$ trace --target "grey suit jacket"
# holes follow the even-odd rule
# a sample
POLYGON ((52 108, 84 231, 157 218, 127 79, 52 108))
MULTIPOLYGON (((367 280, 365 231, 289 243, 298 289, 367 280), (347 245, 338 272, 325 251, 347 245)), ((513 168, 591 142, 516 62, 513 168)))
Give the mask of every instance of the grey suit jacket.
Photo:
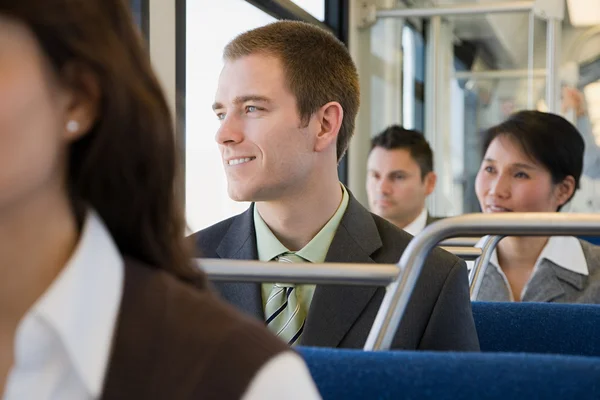
MULTIPOLYGON (((426 262, 392 346, 398 349, 448 350, 467 351, 480 349, 471 310, 466 266, 460 259, 440 249, 435 249, 426 262)), ((380 287, 327 285, 318 285, 312 300, 301 341, 301 345, 312 346, 356 348, 363 347, 386 290, 380 287)), ((361 263, 396 263, 412 237, 385 220, 368 212, 351 194, 350 201, 326 256, 326 262, 361 263)), ((254 260, 258 258, 253 216, 253 205, 246 212, 216 224, 191 236, 197 250, 196 257, 254 260)), ((213 282, 223 298, 246 313, 264 321, 260 284, 254 283, 213 282)))
MULTIPOLYGON (((522 301, 533 302, 582 303, 600 303, 600 247, 585 241, 580 241, 590 275, 585 276, 561 267, 546 258, 541 262, 536 272, 531 279, 524 294, 522 301)), ((477 296, 477 301, 510 301, 510 292, 502 276, 490 262, 486 269, 480 290, 477 296)))

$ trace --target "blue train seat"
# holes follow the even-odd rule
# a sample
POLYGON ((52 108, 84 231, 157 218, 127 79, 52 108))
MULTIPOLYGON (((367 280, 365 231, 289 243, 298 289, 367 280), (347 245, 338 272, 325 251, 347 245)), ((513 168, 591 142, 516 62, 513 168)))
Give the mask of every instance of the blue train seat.
POLYGON ((588 241, 589 242, 595 245, 600 245, 600 236, 580 236, 579 239, 588 241))
POLYGON ((600 399, 600 358, 557 355, 494 353, 461 353, 393 351, 389 352, 366 352, 358 350, 314 348, 301 347, 297 349, 303 356, 324 399, 424 399, 447 400, 476 399, 490 400, 521 399, 600 399))
POLYGON ((564 354, 600 357, 600 305, 567 304, 549 303, 502 303, 472 302, 473 313, 482 352, 519 352, 564 354))

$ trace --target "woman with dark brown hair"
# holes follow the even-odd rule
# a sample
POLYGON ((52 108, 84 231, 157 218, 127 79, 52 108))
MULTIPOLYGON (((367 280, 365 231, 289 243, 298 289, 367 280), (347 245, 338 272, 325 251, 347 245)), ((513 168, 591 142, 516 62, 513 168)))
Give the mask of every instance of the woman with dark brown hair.
POLYGON ((204 287, 204 277, 192 268, 184 240, 184 217, 176 195, 177 160, 172 123, 168 107, 123 0, 1 0, 0 5, 0 390, 6 399, 186 398, 267 398, 274 393, 281 398, 283 390, 294 398, 318 397, 302 360, 260 326, 247 320, 214 298, 204 287))
MULTIPOLYGON (((513 114, 505 121, 488 129, 483 136, 484 156, 474 185, 483 213, 528 212, 557 212, 568 203, 578 189, 583 167, 585 144, 580 132, 569 122, 559 115, 525 110, 513 114)), ((600 304, 600 247, 572 236, 510 236, 501 240, 492 254, 476 299, 480 301, 582 303, 600 304)))

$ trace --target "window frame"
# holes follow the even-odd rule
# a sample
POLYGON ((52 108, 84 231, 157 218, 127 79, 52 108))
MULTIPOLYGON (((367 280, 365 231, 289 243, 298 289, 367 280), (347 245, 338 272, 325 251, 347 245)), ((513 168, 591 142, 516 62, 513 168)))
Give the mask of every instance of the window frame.
POLYGON ((148 43, 149 39, 150 26, 149 13, 149 0, 130 0, 129 4, 136 23, 137 23, 147 43, 148 43))
POLYGON ((414 84, 415 92, 412 94, 415 101, 415 105, 413 117, 414 125, 413 129, 424 132, 425 118, 425 101, 424 101, 426 86, 426 75, 427 61, 426 56, 427 38, 426 31, 427 20, 424 20, 420 28, 409 20, 405 20, 405 25, 414 32, 415 38, 419 38, 422 44, 420 50, 418 41, 415 41, 415 71, 414 84), (423 76, 423 81, 419 80, 417 76, 423 76), (420 106, 422 110, 422 113, 417 112, 420 106), (417 58, 420 53, 422 59, 418 60, 417 58), (422 68, 417 67, 422 66, 422 68))

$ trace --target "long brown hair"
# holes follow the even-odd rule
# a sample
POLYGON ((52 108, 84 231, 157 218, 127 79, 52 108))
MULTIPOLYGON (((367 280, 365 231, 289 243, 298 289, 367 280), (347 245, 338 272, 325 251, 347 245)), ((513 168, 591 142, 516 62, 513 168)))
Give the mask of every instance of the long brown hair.
MULTIPOLYGON (((96 77, 101 91, 98 119, 92 129, 69 148, 68 180, 74 204, 83 203, 95 209, 102 218, 123 255, 186 277, 194 276, 184 238, 185 226, 182 203, 178 199, 177 177, 179 168, 173 122, 167 102, 152 68, 140 32, 136 29, 128 6, 121 0, 10 0, 0 2, 0 14, 25 24, 35 35, 58 77, 64 80, 66 68, 75 64, 86 69, 96 77)), ((70 81, 65 83, 74 86, 79 83, 70 81)))

